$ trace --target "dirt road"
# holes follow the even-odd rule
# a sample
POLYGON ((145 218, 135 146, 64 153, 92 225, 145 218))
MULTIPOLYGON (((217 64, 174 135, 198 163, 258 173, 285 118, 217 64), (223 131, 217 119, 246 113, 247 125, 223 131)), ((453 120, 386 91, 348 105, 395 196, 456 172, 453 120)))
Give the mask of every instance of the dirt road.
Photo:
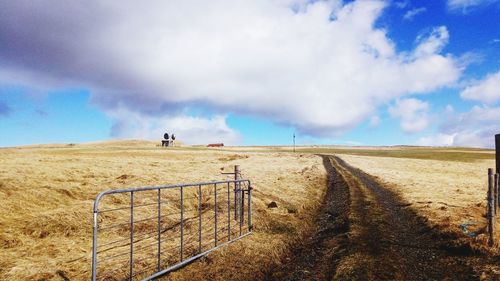
MULTIPOLYGON (((418 215, 397 195, 382 186, 370 176, 359 170, 350 166, 335 156, 322 156, 325 167, 329 173, 329 184, 325 199, 317 217, 316 230, 294 249, 292 255, 285 259, 284 266, 269 273, 269 280, 495 280, 498 276, 479 276, 470 265, 473 259, 476 263, 478 258, 470 257, 475 254, 460 248, 452 247, 450 242, 436 230, 428 227, 424 219, 418 215)), ((498 261, 490 259, 486 262, 493 263, 498 261)))

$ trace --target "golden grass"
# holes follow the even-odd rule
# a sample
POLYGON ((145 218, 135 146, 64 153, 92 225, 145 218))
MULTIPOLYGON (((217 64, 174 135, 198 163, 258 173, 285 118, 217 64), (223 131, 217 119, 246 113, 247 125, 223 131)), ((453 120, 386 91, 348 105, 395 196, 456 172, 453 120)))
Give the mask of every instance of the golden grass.
MULTIPOLYGON (((486 243, 486 220, 485 216, 486 208, 487 180, 487 169, 495 166, 494 160, 478 160, 474 162, 445 161, 401 158, 345 155, 338 156, 351 165, 377 177, 384 185, 401 195, 417 213, 429 219, 430 224, 453 236, 463 237, 466 233, 478 236, 474 238, 465 238, 463 242, 472 242, 473 246, 482 248, 486 243)), ((500 240, 500 231, 496 232, 496 238, 500 240)), ((492 250, 498 252, 498 246, 492 250)), ((460 153, 470 153, 470 151, 464 151, 460 153)), ((497 223, 500 227, 500 219, 497 223)))
POLYGON ((473 222, 467 229, 480 235, 473 239, 479 244, 484 244, 486 177, 486 168, 494 166, 492 152, 487 150, 399 147, 377 148, 319 147, 299 147, 294 155, 289 147, 226 147, 222 148, 184 147, 159 148, 156 143, 142 141, 97 142, 81 145, 50 145, 0 149, 0 202, 2 209, 0 220, 0 279, 13 280, 89 280, 93 201, 98 193, 107 189, 196 182, 227 179, 220 171, 231 171, 234 164, 241 165, 244 177, 252 180, 254 187, 254 233, 239 242, 226 246, 195 263, 163 278, 167 280, 224 280, 228 279, 249 280, 263 279, 270 267, 278 265, 289 250, 289 246, 309 230, 315 210, 321 201, 326 185, 326 175, 320 158, 311 153, 336 153, 348 163, 378 177, 382 183, 403 196, 418 213, 429 218, 431 223, 451 233, 461 232, 460 224, 473 222), (278 209, 267 209, 267 203, 277 201, 278 209))
POLYGON ((316 156, 285 153, 274 153, 238 152, 213 149, 176 147, 167 149, 156 147, 156 143, 137 141, 125 141, 76 145, 53 145, 0 149, 0 203, 2 207, 0 222, 0 276, 6 280, 88 280, 90 276, 90 257, 92 229, 92 209, 93 201, 98 193, 107 189, 196 182, 227 179, 220 171, 231 171, 234 164, 241 165, 243 176, 252 180, 254 188, 254 218, 255 232, 247 238, 223 248, 204 259, 166 277, 173 280, 212 279, 216 276, 222 279, 232 278, 238 274, 249 280, 264 276, 269 267, 278 263, 291 242, 295 241, 308 227, 315 209, 321 200, 326 183, 326 175, 320 158, 316 156), (266 205, 275 200, 280 208, 268 209, 266 205))

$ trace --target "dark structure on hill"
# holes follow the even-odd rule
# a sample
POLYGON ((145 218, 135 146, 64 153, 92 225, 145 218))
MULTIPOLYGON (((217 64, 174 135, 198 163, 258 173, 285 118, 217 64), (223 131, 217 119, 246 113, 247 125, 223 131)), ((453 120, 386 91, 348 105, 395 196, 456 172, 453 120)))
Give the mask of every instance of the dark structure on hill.
POLYGON ((166 133, 164 135, 164 139, 162 141, 162 147, 164 147, 173 146, 175 138, 176 138, 174 134, 168 135, 170 134, 166 133))

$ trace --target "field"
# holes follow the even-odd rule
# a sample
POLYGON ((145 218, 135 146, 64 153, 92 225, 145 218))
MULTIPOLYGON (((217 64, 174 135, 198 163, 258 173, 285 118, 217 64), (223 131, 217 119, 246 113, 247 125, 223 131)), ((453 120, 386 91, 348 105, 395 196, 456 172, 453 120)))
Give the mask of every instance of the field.
MULTIPOLYGON (((406 207, 427 218, 431 227, 476 250, 498 256, 498 248, 488 249, 484 247, 486 169, 494 166, 494 155, 490 150, 399 147, 381 148, 322 147, 299 147, 295 154, 290 147, 241 147, 209 149, 201 147, 188 147, 160 148, 154 143, 139 141, 124 141, 92 144, 39 146, 0 149, 0 202, 3 214, 0 218, 0 279, 11 280, 88 280, 90 273, 90 258, 92 227, 92 205, 96 195, 107 189, 196 182, 227 179, 221 172, 232 170, 233 165, 240 164, 244 177, 252 180, 254 187, 254 234, 221 249, 198 262, 162 278, 166 280, 211 280, 216 279, 255 280, 264 279, 275 268, 284 265, 292 251, 314 228, 314 219, 326 193, 327 174, 321 157, 315 154, 336 154, 347 163, 376 177, 378 182, 398 194, 408 203, 406 207), (275 200, 279 207, 271 210, 266 205, 275 200)), ((494 274, 498 268, 489 268, 494 274)))
MULTIPOLYGON (((480 160, 476 162, 446 161, 439 160, 392 158, 382 157, 372 157, 349 155, 342 155, 341 158, 352 165, 376 177, 387 187, 401 195, 413 209, 427 218, 431 224, 450 234, 460 232, 473 236, 480 246, 486 239, 486 221, 485 217, 487 182, 487 169, 495 165, 494 160, 480 160)), ((500 238, 498 231, 496 239, 500 238)))
MULTIPOLYGON (((193 148, 162 149, 148 142, 117 142, 83 145, 14 148, 0 149, 0 202, 2 209, 0 220, 0 276, 5 280, 88 280, 90 276, 90 257, 92 230, 92 205, 96 195, 102 191, 115 188, 196 182, 227 179, 221 171, 231 171, 235 163, 241 165, 243 176, 252 180, 254 187, 254 215, 255 233, 241 242, 235 243, 213 255, 216 262, 210 269, 200 268, 207 280, 223 271, 229 275, 235 273, 226 270, 225 262, 230 259, 235 271, 242 271, 243 276, 250 276, 244 272, 260 268, 263 275, 267 267, 279 258, 296 235, 306 230, 314 210, 318 206, 324 191, 326 176, 320 159, 314 155, 279 153, 236 152, 193 148), (267 204, 275 200, 280 208, 267 210, 267 204), (287 209, 297 210, 290 214, 287 209)), ((192 275, 200 274, 195 265, 181 274, 172 274, 171 278, 189 280, 192 275)))
MULTIPOLYGON (((335 154, 351 165, 373 176, 387 188, 401 196, 414 211, 429 219, 430 224, 451 235, 465 234, 475 239, 466 239, 475 246, 481 247, 486 239, 486 222, 487 168, 495 168, 494 151, 485 149, 457 148, 421 148, 417 147, 355 148, 321 148, 315 149, 323 153, 335 154)), ((297 150, 302 152, 311 150, 308 148, 297 150)), ((497 231, 497 242, 500 237, 500 231, 497 231)), ((497 247, 492 250, 498 252, 499 248, 497 247)))

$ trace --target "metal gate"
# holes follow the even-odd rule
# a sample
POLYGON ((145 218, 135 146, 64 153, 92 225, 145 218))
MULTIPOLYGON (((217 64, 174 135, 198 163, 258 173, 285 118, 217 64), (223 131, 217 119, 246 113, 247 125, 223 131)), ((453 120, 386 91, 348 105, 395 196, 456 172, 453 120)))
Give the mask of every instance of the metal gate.
POLYGON ((94 223, 93 230, 92 280, 150 280, 180 267, 218 248, 248 235, 252 230, 252 188, 249 180, 229 180, 214 182, 111 190, 100 193, 95 200, 93 212, 94 223))

